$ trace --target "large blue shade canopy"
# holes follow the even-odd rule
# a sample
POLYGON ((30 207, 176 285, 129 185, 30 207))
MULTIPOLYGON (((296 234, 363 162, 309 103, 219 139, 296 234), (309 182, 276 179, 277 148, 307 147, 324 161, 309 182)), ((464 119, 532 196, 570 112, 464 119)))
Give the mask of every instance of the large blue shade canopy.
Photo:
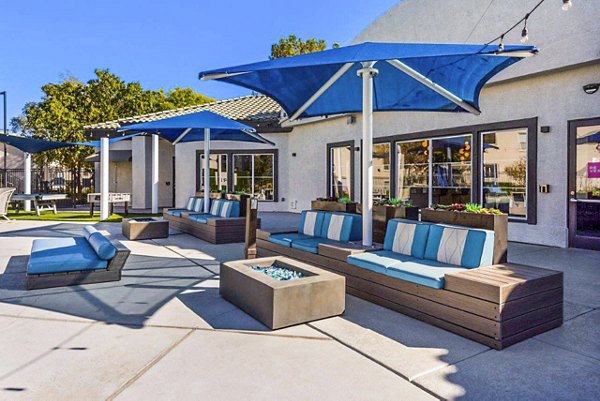
POLYGON ((69 142, 57 142, 13 135, 0 135, 0 141, 15 147, 24 152, 29 153, 35 153, 76 145, 69 142))
POLYGON ((479 113, 479 92, 487 81, 502 70, 520 60, 537 52, 535 46, 517 45, 505 45, 502 51, 495 45, 395 43, 363 43, 355 45, 308 54, 200 72, 199 77, 204 80, 214 79, 242 86, 266 94, 278 102, 292 119, 362 111, 362 83, 357 74, 365 62, 373 62, 378 74, 374 80, 373 111, 438 111, 479 113), (422 78, 431 85, 424 85, 422 78))
POLYGON ((151 133, 157 134, 171 142, 183 142, 204 141, 204 129, 210 129, 210 140, 223 140, 262 143, 273 145, 270 141, 257 134, 254 128, 209 111, 199 111, 201 112, 192 113, 174 117, 124 126, 117 130, 121 131, 151 133))

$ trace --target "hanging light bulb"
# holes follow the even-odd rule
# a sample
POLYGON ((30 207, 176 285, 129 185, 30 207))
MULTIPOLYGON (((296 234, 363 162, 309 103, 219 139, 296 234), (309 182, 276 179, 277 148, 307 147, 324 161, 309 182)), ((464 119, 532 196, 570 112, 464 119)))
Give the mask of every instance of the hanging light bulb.
POLYGON ((500 52, 500 53, 504 51, 504 42, 503 44, 504 35, 501 35, 500 42, 498 46, 498 52, 500 52))
POLYGON ((529 15, 529 13, 525 18, 524 27, 522 31, 521 36, 520 42, 524 44, 525 43, 527 43, 529 39, 528 34, 527 22, 529 15))
POLYGON ((565 11, 569 11, 571 9, 572 5, 572 4, 571 0, 563 0, 562 10, 565 11))

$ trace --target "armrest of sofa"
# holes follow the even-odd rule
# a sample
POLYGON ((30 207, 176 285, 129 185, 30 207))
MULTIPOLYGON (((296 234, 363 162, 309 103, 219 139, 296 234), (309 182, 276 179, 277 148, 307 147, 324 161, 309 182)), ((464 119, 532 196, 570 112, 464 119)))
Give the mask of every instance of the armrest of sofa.
POLYGON ((270 235, 275 234, 281 234, 297 232, 297 228, 295 227, 286 227, 284 228, 259 229, 257 231, 257 239, 261 239, 267 241, 269 240, 270 235))
POLYGON ((130 254, 130 250, 124 246, 121 242, 115 240, 109 239, 112 244, 117 250, 115 255, 110 261, 108 265, 107 269, 112 271, 117 270, 121 270, 124 266, 126 261, 130 254))
POLYGON ((221 227, 232 226, 245 226, 245 217, 235 217, 226 218, 213 216, 215 217, 207 217, 207 224, 211 226, 221 227))

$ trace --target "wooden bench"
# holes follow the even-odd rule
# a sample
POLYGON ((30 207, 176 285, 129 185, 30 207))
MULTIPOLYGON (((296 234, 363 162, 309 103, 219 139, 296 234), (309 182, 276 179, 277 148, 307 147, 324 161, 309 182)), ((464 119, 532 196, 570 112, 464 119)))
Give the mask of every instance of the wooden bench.
MULTIPOLYGON (((183 232, 188 233, 201 239, 216 244, 245 242, 245 229, 246 217, 226 218, 209 218, 206 223, 202 223, 188 219, 189 213, 184 212, 180 217, 173 216, 168 214, 165 209, 163 212, 164 219, 168 220, 170 227, 183 232)), ((260 218, 257 223, 260 228, 260 218)))
POLYGON ((561 325, 563 321, 563 273, 529 266, 504 264, 472 269, 445 276, 445 289, 436 289, 405 281, 374 272, 346 263, 347 256, 353 253, 375 250, 381 247, 366 249, 359 243, 329 244, 319 246, 319 255, 269 242, 269 232, 260 229, 257 234, 257 257, 282 255, 315 265, 345 276, 347 293, 440 327, 498 350, 561 325))

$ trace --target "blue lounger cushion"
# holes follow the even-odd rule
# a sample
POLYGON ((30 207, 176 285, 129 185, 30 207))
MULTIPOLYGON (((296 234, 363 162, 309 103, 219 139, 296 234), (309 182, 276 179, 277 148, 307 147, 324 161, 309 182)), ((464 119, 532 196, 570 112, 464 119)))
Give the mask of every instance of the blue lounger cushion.
POLYGON ((187 219, 202 223, 206 224, 207 218, 213 217, 215 217, 210 214, 202 213, 198 214, 189 215, 188 214, 187 219))
POLYGON ((321 235, 323 222, 325 214, 325 212, 319 211, 305 211, 307 210, 301 212, 298 228, 298 233, 310 236, 316 237, 321 235))
POLYGON ((337 243, 338 241, 320 237, 315 237, 313 238, 299 239, 291 241, 291 248, 297 249, 316 254, 318 253, 318 245, 321 244, 333 243, 337 243))
POLYGON ((108 265, 108 261, 100 259, 85 237, 76 237, 72 238, 37 239, 33 241, 32 252, 27 268, 27 274, 41 274, 85 270, 106 269, 108 265))
POLYGON ((90 236, 95 233, 98 233, 98 230, 94 227, 90 225, 87 225, 86 227, 85 225, 83 230, 84 234, 83 236, 87 239, 89 239, 90 236))
POLYGON ((117 250, 115 246, 105 237, 99 232, 91 234, 87 240, 89 244, 96 253, 100 259, 105 260, 109 260, 113 258, 116 254, 117 250))
POLYGON ((492 265, 493 257, 494 233, 492 231, 451 226, 437 224, 430 227, 424 258, 450 264, 470 268, 492 265))
POLYGON ((292 242, 296 240, 311 239, 315 237, 295 232, 291 233, 284 233, 274 234, 270 235, 268 241, 274 243, 287 247, 290 247, 292 242))
POLYGON ((393 219, 388 222, 384 242, 384 249, 398 253, 415 257, 420 258, 424 257, 430 227, 430 223, 424 223, 411 220, 399 219, 393 219))
POLYGON ((444 278, 446 274, 461 272, 468 269, 458 266, 451 265, 430 260, 416 259, 413 261, 406 261, 391 265, 386 270, 385 274, 389 276, 425 286, 436 289, 443 289, 445 282, 444 278))
POLYGON ((355 218, 360 217, 356 215, 341 213, 325 213, 324 215, 320 237, 326 238, 332 240, 345 242, 346 241, 350 241, 352 236, 355 218))
POLYGON ((384 251, 367 252, 351 255, 347 257, 347 263, 379 273, 385 274, 388 267, 402 262, 403 261, 413 260, 413 258, 409 256, 403 255, 387 250, 383 250, 384 251))

